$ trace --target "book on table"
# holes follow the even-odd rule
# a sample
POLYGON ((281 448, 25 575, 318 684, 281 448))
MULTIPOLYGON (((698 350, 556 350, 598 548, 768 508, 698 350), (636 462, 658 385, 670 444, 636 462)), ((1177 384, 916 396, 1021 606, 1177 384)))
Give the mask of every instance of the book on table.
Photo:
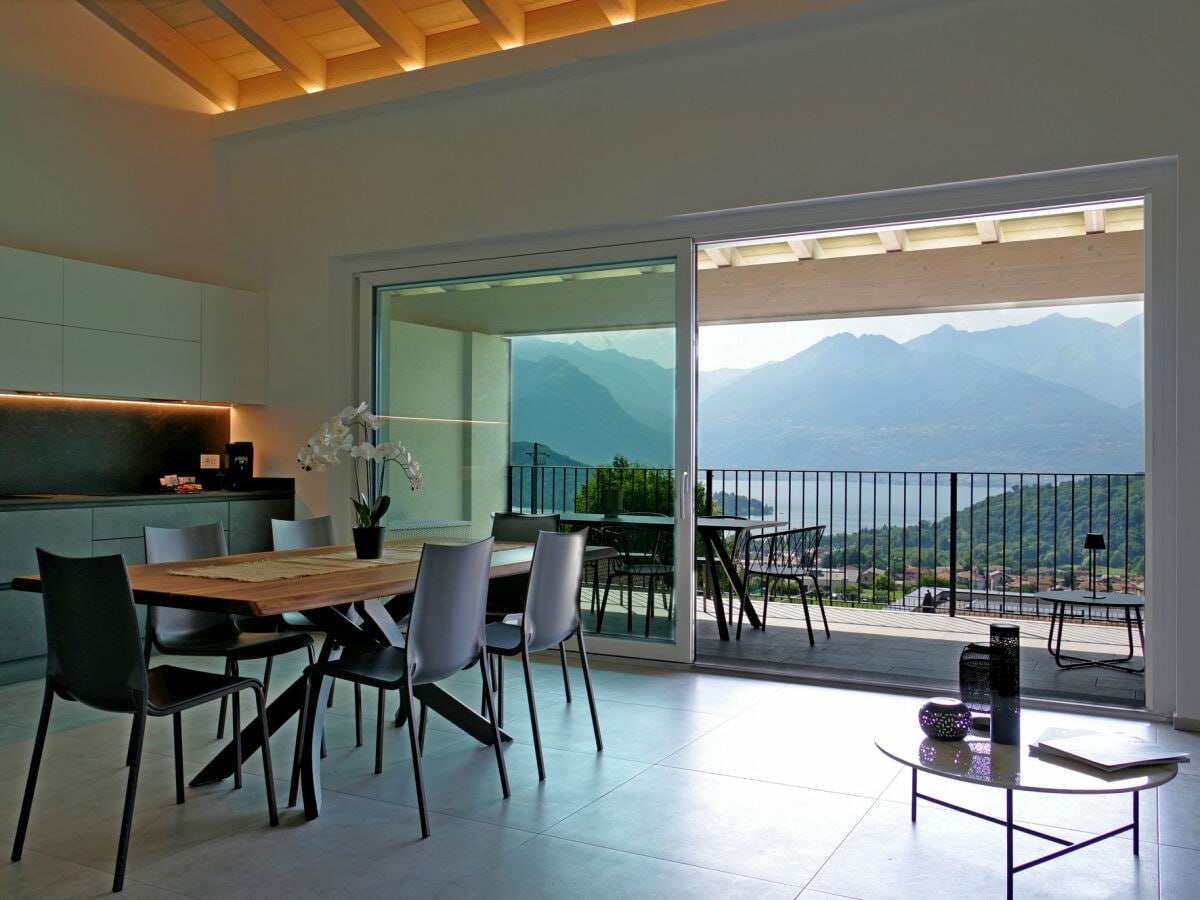
POLYGON ((1183 762, 1191 760, 1188 752, 1170 748, 1123 733, 1099 732, 1051 728, 1030 746, 1030 750, 1041 756, 1059 757, 1076 761, 1110 772, 1138 766, 1183 762))

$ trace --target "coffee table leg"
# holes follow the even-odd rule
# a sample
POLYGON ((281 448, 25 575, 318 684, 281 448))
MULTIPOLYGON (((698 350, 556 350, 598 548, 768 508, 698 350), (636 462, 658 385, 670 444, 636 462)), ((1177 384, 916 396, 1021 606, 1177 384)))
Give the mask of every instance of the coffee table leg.
POLYGON ((1007 856, 1006 891, 1007 900, 1012 900, 1013 896, 1014 866, 1014 826, 1013 793, 1012 789, 1006 789, 1006 852, 1007 856))
POLYGON ((1140 791, 1132 791, 1133 816, 1132 823, 1132 835, 1133 855, 1139 856, 1140 823, 1139 806, 1140 791))
POLYGON ((914 767, 912 771, 911 809, 911 821, 915 822, 917 815, 917 780, 918 770, 914 767))

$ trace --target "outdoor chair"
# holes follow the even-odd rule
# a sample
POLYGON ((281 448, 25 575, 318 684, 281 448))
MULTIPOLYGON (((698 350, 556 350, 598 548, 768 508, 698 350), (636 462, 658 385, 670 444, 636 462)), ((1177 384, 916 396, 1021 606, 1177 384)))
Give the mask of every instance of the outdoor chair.
POLYGON ((626 614, 628 631, 633 631, 633 596, 635 580, 640 579, 646 583, 647 597, 645 621, 645 636, 649 637, 651 621, 655 613, 655 585, 662 583, 661 603, 669 618, 673 615, 672 587, 674 578, 673 549, 673 529, 644 525, 623 525, 612 528, 611 535, 618 554, 607 575, 596 622, 596 631, 601 632, 612 582, 619 579, 622 599, 627 598, 626 614))
MULTIPOLYGON (((240 661, 266 659, 263 681, 264 691, 269 689, 273 658, 280 654, 306 648, 310 663, 314 660, 313 639, 307 632, 278 633, 272 632, 244 632, 232 614, 152 606, 148 606, 145 648, 145 659, 148 665, 152 648, 169 655, 224 657, 226 675, 238 676, 240 661)), ((219 521, 197 526, 174 528, 144 527, 146 563, 163 563, 226 556, 228 552, 223 528, 219 521)), ((225 702, 222 698, 216 737, 222 738, 224 733, 225 702)), ((240 728, 238 699, 235 693, 233 701, 235 731, 240 728)))
MULTIPOLYGON (((806 581, 810 581, 818 603, 827 639, 830 633, 819 584, 816 577, 817 552, 825 526, 820 525, 749 537, 744 548, 744 576, 748 585, 751 575, 758 576, 762 581, 763 598, 762 625, 765 629, 772 584, 781 581, 796 583, 800 592, 810 645, 815 644, 808 604, 806 581)), ((739 606, 738 633, 740 637, 744 610, 739 606)))
MULTIPOLYGON (((383 689, 401 690, 401 713, 407 722, 422 836, 430 836, 422 766, 422 741, 418 738, 413 687, 443 680, 478 662, 504 798, 511 796, 491 692, 491 681, 485 659, 485 608, 494 539, 490 538, 466 545, 424 544, 418 569, 406 647, 388 646, 345 655, 335 660, 322 660, 308 668, 308 692, 314 690, 320 677, 333 677, 383 689)), ((422 704, 420 728, 422 737, 428 708, 422 704)))
MULTIPOLYGON (((278 824, 263 685, 257 680, 164 665, 148 669, 142 653, 134 602, 124 558, 120 555, 80 558, 60 557, 38 548, 47 641, 47 669, 44 696, 12 853, 13 862, 21 859, 54 699, 58 697, 109 712, 132 714, 133 720, 126 761, 129 767, 113 883, 113 892, 122 891, 147 717, 172 716, 173 722, 176 803, 184 803, 181 713, 195 706, 252 689, 257 704, 265 784, 271 825, 278 824)), ((235 786, 241 788, 241 732, 235 735, 235 786)))
POLYGON ((530 653, 558 647, 567 703, 572 700, 565 642, 572 635, 576 637, 598 752, 603 746, 580 620, 579 601, 588 528, 572 533, 541 532, 538 537, 534 553, 525 608, 522 615, 509 617, 503 622, 488 624, 486 630, 487 652, 497 661, 496 690, 498 695, 497 724, 503 726, 504 695, 503 680, 503 657, 521 655, 539 779, 545 780, 545 769, 530 664, 530 653))

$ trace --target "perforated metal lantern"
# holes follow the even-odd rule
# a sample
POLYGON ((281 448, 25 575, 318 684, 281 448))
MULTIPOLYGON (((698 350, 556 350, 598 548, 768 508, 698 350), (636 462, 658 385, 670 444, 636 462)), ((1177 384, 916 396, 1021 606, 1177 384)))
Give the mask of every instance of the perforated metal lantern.
POLYGON ((963 702, 955 698, 935 697, 925 702, 919 710, 918 721, 923 732, 930 738, 940 741, 958 741, 965 737, 971 730, 971 712, 963 702))
POLYGON ((969 643, 961 651, 959 663, 959 674, 960 696, 962 700, 973 713, 986 714, 991 710, 991 691, 990 672, 992 657, 992 646, 986 643, 969 643))

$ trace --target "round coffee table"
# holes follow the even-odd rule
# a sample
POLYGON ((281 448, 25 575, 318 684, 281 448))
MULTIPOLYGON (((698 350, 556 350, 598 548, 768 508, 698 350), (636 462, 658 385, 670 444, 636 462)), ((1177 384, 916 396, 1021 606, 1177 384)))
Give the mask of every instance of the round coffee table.
POLYGON ((911 820, 916 822, 918 798, 1007 827, 1007 898, 1013 898, 1013 877, 1016 873, 1125 832, 1132 832, 1133 855, 1139 854, 1139 791, 1161 786, 1177 776, 1176 763, 1137 766, 1112 773, 1066 759, 1037 755, 1025 741, 1018 745, 993 744, 988 737, 972 735, 961 741, 946 742, 929 739, 915 726, 898 728, 876 739, 876 745, 885 755, 912 769, 911 820), (1013 791, 1026 791, 1072 795, 1130 793, 1132 798, 1132 817, 1129 824, 1075 843, 1013 822, 1013 791), (919 772, 1005 790, 1007 815, 1002 820, 919 792, 917 782, 919 772), (1060 844, 1062 849, 1016 865, 1013 854, 1014 831, 1060 844))

